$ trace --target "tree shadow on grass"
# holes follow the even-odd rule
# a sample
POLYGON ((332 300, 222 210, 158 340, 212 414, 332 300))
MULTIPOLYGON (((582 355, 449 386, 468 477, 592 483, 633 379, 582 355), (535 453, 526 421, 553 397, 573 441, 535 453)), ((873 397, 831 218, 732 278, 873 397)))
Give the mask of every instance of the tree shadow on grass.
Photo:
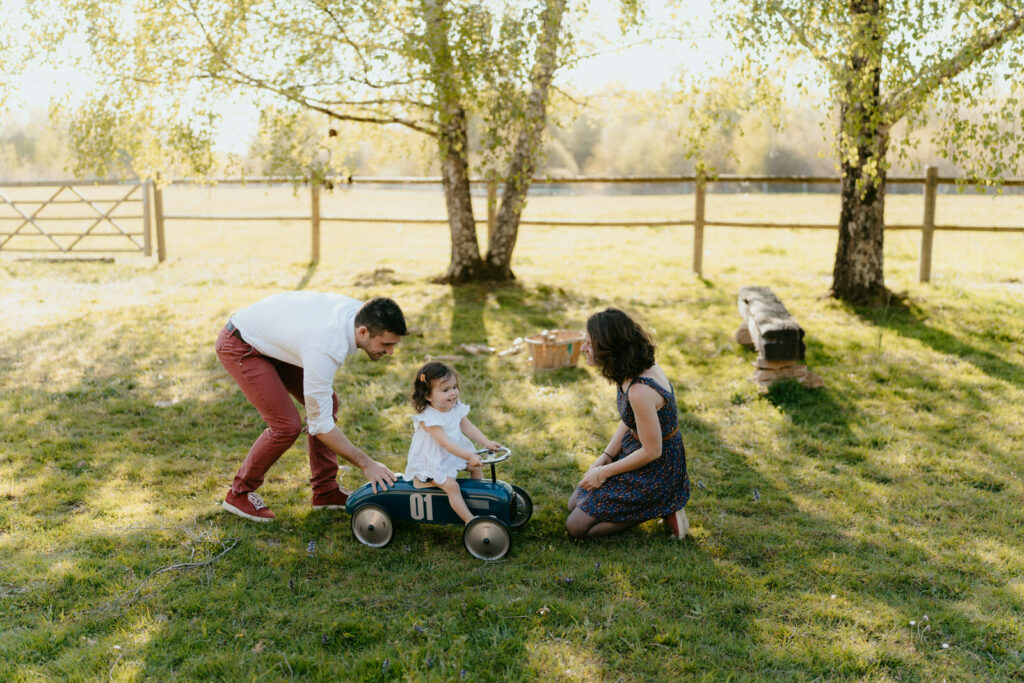
POLYGON ((490 287, 478 286, 455 286, 450 288, 453 302, 452 317, 449 332, 450 343, 454 346, 461 344, 478 343, 487 343, 488 335, 484 320, 486 308, 490 287))
POLYGON ((319 263, 317 262, 310 262, 307 266, 304 274, 294 289, 297 290, 304 290, 316 273, 319 263))
MULTIPOLYGON (((517 354, 507 357, 490 354, 473 355, 463 349, 461 345, 486 344, 500 351, 511 347, 514 340, 543 330, 567 326, 566 316, 558 314, 560 310, 579 307, 587 299, 565 290, 559 290, 556 297, 560 303, 541 305, 537 303, 546 300, 545 288, 531 290, 515 282, 470 284, 454 287, 430 285, 435 290, 422 308, 418 322, 424 333, 422 339, 410 339, 405 346, 406 353, 422 358, 451 355, 463 357, 458 364, 482 370, 490 362, 513 364, 526 363, 530 349, 525 347, 517 354), (443 338, 439 332, 443 330, 448 332, 443 338)), ((538 384, 562 384, 583 378, 586 374, 570 368, 567 372, 559 370, 551 377, 542 377, 542 373, 535 373, 538 384)))
POLYGON ((540 284, 531 288, 515 282, 507 283, 485 283, 450 287, 455 306, 451 328, 452 342, 475 336, 486 338, 487 331, 483 324, 484 312, 489 304, 500 309, 503 321, 512 324, 517 336, 523 337, 547 329, 558 329, 571 325, 568 312, 593 304, 594 299, 568 289, 540 284))
MULTIPOLYGON (((162 567, 210 557, 213 546, 192 557, 186 538, 174 527, 90 531, 75 538, 61 562, 66 576, 34 577, 12 603, 23 612, 5 647, 33 653, 29 662, 8 656, 8 667, 28 666, 57 675, 70 671, 100 674, 141 664, 151 677, 201 678, 264 675, 326 677, 340 669, 363 678, 474 674, 488 679, 498 662, 502 679, 520 679, 557 671, 567 661, 594 677, 681 678, 698 671, 709 676, 767 678, 905 676, 915 665, 904 653, 842 640, 827 643, 814 636, 780 645, 771 628, 854 632, 876 628, 858 614, 891 610, 904 620, 916 617, 928 601, 958 602, 971 593, 971 577, 985 568, 929 570, 926 553, 892 542, 864 541, 795 505, 788 485, 759 472, 721 439, 717 429, 686 413, 681 422, 690 453, 694 491, 689 508, 695 536, 680 544, 666 539, 658 523, 648 523, 621 535, 582 543, 563 541, 563 511, 544 510, 514 537, 510 559, 490 566, 466 559, 456 529, 403 526, 388 549, 358 546, 335 515, 279 520, 280 525, 255 525, 222 514, 200 521, 218 542, 240 537, 241 544, 211 567, 170 573, 148 585, 141 600, 123 610, 109 609, 162 567), (40 616, 55 603, 66 612, 60 620, 40 616), (140 633, 129 643, 122 638, 127 623, 140 633), (83 573, 67 577, 69 561, 83 573)), ((978 637, 981 626, 961 612, 929 609, 932 619, 968 638, 978 637)), ((15 554, 8 561, 24 568, 39 561, 15 554)), ((576 474, 562 461, 563 483, 576 474)))
MULTIPOLYGON (((688 444, 694 444, 691 471, 697 506, 710 497, 715 501, 702 521, 705 525, 731 531, 714 554, 729 557, 768 592, 757 592, 763 598, 773 594, 805 604, 795 621, 829 631, 836 620, 857 631, 872 632, 876 627, 870 614, 890 616, 896 624, 907 624, 924 614, 939 615, 941 623, 932 622, 931 648, 954 632, 963 634, 965 648, 970 653, 956 662, 962 672, 1011 671, 1010 663, 975 658, 995 651, 985 634, 990 627, 969 603, 971 597, 1003 582, 1003 572, 991 556, 953 548, 943 534, 924 531, 938 516, 979 536, 977 548, 1001 544, 998 534, 986 540, 985 531, 968 521, 980 502, 999 493, 967 482, 950 487, 944 482, 928 483, 943 495, 923 498, 925 509, 913 510, 874 501, 875 495, 899 501, 901 478, 872 458, 850 458, 848 453, 806 449, 805 444, 819 437, 823 429, 854 432, 859 417, 843 399, 825 400, 825 406, 811 405, 823 400, 821 393, 789 385, 768 400, 792 417, 779 432, 779 453, 735 453, 718 438, 717 431, 685 415, 683 431, 688 444), (753 469, 749 464, 776 457, 783 462, 753 469), (846 413, 846 417, 828 419, 822 408, 846 413)), ((925 665, 924 660, 879 644, 872 656, 848 659, 839 648, 820 652, 856 675, 893 675, 925 665)), ((836 396, 847 395, 842 387, 836 387, 836 396)))
MULTIPOLYGON (((740 453, 722 439, 717 428, 686 412, 679 417, 689 459, 692 496, 687 508, 693 536, 680 545, 665 538, 660 523, 649 522, 622 534, 572 545, 572 554, 580 556, 566 573, 571 580, 592 565, 604 567, 620 558, 643 558, 616 569, 618 594, 590 600, 599 607, 590 612, 591 639, 608 647, 628 622, 609 616, 625 596, 638 596, 651 623, 670 625, 668 639, 657 626, 647 639, 636 633, 632 651, 627 650, 625 668, 641 678, 658 675, 647 660, 661 661, 670 668, 688 660, 704 673, 771 678, 894 675, 908 665, 899 656, 881 664, 870 656, 855 655, 855 642, 826 643, 814 638, 783 645, 770 635, 771 623, 791 623, 794 629, 832 631, 832 595, 839 592, 848 605, 886 603, 888 587, 881 583, 863 586, 865 555, 874 558, 890 579, 904 573, 903 556, 892 557, 890 547, 875 547, 852 537, 833 520, 806 511, 793 500, 791 484, 751 466, 760 456, 740 453), (793 604, 800 604, 807 611, 793 614, 793 604), (670 645, 668 654, 657 647, 658 641, 670 645)), ((572 492, 564 482, 577 479, 580 473, 574 465, 567 465, 561 490, 563 500, 572 492)), ((913 573, 911 582, 925 579, 913 573)))
POLYGON ((352 283, 354 287, 365 288, 378 287, 382 285, 387 285, 401 283, 402 281, 399 275, 398 276, 392 268, 380 267, 372 271, 360 274, 355 277, 352 283))
POLYGON ((791 434, 813 435, 813 440, 792 439, 794 444, 798 444, 802 452, 812 455, 841 459, 851 462, 858 462, 863 459, 856 451, 858 441, 850 427, 855 409, 850 403, 842 401, 836 393, 827 387, 816 389, 806 389, 795 380, 787 380, 771 384, 765 397, 767 401, 790 419, 791 434), (827 452, 818 445, 827 443, 829 447, 827 452))
MULTIPOLYGON (((993 623, 980 616, 972 597, 986 594, 1004 581, 1005 568, 985 549, 1005 544, 1001 523, 980 521, 981 510, 1001 509, 998 500, 1006 486, 1012 484, 993 460, 1003 449, 987 420, 962 420, 964 407, 984 416, 999 395, 969 383, 948 385, 935 382, 927 368, 904 356, 881 359, 860 375, 826 375, 826 389, 808 390, 791 381, 774 385, 765 399, 788 418, 775 431, 780 442, 771 457, 781 460, 770 469, 779 486, 799 496, 805 509, 821 511, 813 515, 840 530, 821 550, 845 548, 841 562, 829 562, 824 552, 819 553, 838 595, 854 602, 861 613, 888 614, 904 623, 915 623, 924 614, 931 615, 929 647, 938 648, 938 641, 958 632, 968 656, 957 661, 960 671, 1002 676, 1013 664, 990 658, 994 651, 985 634, 993 623), (879 398, 867 398, 874 382, 883 387, 887 401, 880 409, 879 398), (857 400, 867 400, 868 409, 858 409, 857 400), (971 444, 971 455, 964 453, 964 444, 971 444)), ((799 549, 819 531, 813 523, 807 533, 792 534, 799 549)))
POLYGON ((956 357, 975 366, 979 370, 993 379, 1009 382, 1024 389, 1024 367, 1007 361, 992 352, 971 344, 950 331, 928 324, 925 313, 918 307, 911 306, 899 309, 857 309, 857 315, 867 323, 890 330, 906 338, 914 339, 940 353, 956 357))
MULTIPOLYGON (((900 481, 851 477, 827 469, 832 464, 866 474, 870 464, 813 444, 854 441, 865 420, 844 397, 856 394, 855 386, 833 377, 825 394, 785 389, 767 399, 788 418, 775 433, 781 447, 753 453, 695 414, 680 415, 692 481, 691 516, 695 538, 679 544, 666 539, 657 521, 613 538, 573 545, 564 540, 565 501, 582 471, 572 454, 592 435, 543 428, 552 416, 530 396, 517 396, 531 380, 517 380, 509 389, 522 408, 507 423, 530 441, 510 481, 528 489, 537 504, 534 518, 515 536, 509 560, 488 566, 467 559, 456 528, 404 527, 388 549, 365 548, 351 538, 344 513, 315 514, 308 510, 307 462, 302 448, 287 452, 268 481, 279 517, 274 525, 258 526, 216 511, 218 496, 262 426, 254 411, 207 350, 201 362, 210 390, 158 409, 141 379, 172 361, 161 342, 167 311, 139 310, 109 333, 111 341, 140 326, 144 334, 75 356, 79 378, 54 389, 47 362, 83 339, 104 338, 106 323, 84 318, 34 331, 12 341, 26 356, 1 372, 5 466, 20 489, 0 509, 0 538, 7 553, 0 569, 1 606, 18 619, 0 642, 1 676, 105 677, 133 666, 155 678, 333 677, 340 670, 354 678, 489 677, 517 680, 572 670, 593 672, 592 678, 903 678, 922 675, 922 663, 949 632, 959 637, 946 667, 957 677, 1011 677, 1004 645, 1016 636, 973 610, 976 595, 999 586, 1004 579, 982 555, 940 554, 916 537, 906 538, 888 508, 862 510, 858 504, 880 490, 898 502, 900 481), (220 538, 243 538, 239 546, 211 568, 171 573, 167 584, 123 614, 86 614, 163 566, 189 561, 189 550, 173 532, 128 527, 179 526, 193 511, 220 538), (903 623, 931 614, 934 630, 905 648, 883 618, 903 623), (766 467, 768 458, 789 458, 779 468, 766 467), (838 512, 821 508, 836 499, 838 512)), ((967 531, 973 504, 1000 491, 936 480, 937 500, 910 528, 925 528, 936 516, 961 518, 967 531)), ((389 384, 352 417, 369 447, 391 444, 382 408, 394 401, 389 384)), ((370 390, 391 381, 387 366, 353 363, 351 379, 370 390)), ((920 384, 913 367, 900 366, 881 380, 920 384)), ((597 421, 586 406, 568 402, 574 421, 597 421)), ((1007 605, 1020 605, 1007 591, 1007 605)))

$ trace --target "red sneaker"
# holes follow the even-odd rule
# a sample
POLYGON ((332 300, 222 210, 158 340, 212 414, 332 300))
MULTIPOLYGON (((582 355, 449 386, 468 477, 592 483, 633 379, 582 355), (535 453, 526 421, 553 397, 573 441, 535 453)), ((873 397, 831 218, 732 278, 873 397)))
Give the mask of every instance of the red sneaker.
POLYGON ((257 493, 251 492, 237 494, 230 490, 221 506, 226 510, 241 517, 258 522, 270 522, 275 518, 274 514, 257 493))
POLYGON ((345 505, 350 494, 350 492, 340 487, 336 489, 325 493, 314 494, 312 498, 312 506, 314 510, 325 509, 345 509, 345 505))
POLYGON ((670 532, 672 538, 679 540, 683 539, 687 534, 689 527, 688 519, 683 508, 680 509, 669 515, 663 518, 664 525, 670 532))

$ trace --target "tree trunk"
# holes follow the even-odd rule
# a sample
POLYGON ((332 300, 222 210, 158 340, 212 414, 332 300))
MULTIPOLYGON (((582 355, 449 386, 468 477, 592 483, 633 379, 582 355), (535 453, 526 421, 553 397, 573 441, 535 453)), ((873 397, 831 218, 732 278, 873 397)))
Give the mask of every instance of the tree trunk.
POLYGON ((438 116, 438 138, 443 190, 445 195, 451 239, 450 263, 445 273, 434 279, 438 283, 459 284, 478 278, 483 270, 471 201, 468 164, 468 132, 466 112, 461 103, 460 89, 456 81, 448 36, 450 18, 446 11, 446 0, 423 0, 424 17, 428 28, 424 40, 432 57, 430 78, 434 86, 438 116))
POLYGON ((467 121, 464 109, 459 104, 450 103, 447 115, 443 117, 439 138, 441 159, 442 183, 446 202, 451 239, 451 252, 448 270, 435 280, 442 283, 458 284, 477 279, 483 274, 484 266, 480 253, 471 199, 469 178, 467 121))
POLYGON ((853 304, 868 304, 884 300, 888 293, 884 280, 883 256, 884 244, 885 168, 873 165, 878 158, 884 159, 888 140, 887 131, 877 131, 868 156, 863 156, 856 162, 842 162, 841 209, 838 242, 831 293, 833 297, 853 304))
POLYGON ((524 121, 515 145, 508 169, 495 229, 485 258, 488 277, 501 280, 515 279, 511 268, 511 260, 518 234, 518 230, 532 176, 536 166, 536 159, 546 121, 546 107, 550 85, 556 66, 559 37, 567 0, 549 0, 542 14, 542 32, 537 48, 530 92, 524 114, 524 121))
POLYGON ((832 296, 849 303, 868 304, 881 301, 888 293, 884 283, 883 263, 886 156, 889 140, 889 128, 881 97, 881 61, 883 36, 881 0, 851 0, 852 38, 840 114, 840 153, 842 172, 841 209, 837 251, 833 274, 832 296))

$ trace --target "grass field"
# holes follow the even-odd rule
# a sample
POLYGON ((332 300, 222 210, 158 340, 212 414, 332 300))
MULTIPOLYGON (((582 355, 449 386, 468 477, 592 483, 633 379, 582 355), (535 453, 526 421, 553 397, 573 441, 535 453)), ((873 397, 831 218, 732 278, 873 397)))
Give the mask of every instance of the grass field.
MULTIPOLYGON (((864 680, 1021 680, 1024 669, 1024 324, 1024 235, 937 234, 932 285, 916 284, 919 234, 901 231, 886 237, 887 284, 909 298, 907 309, 854 310, 826 298, 836 237, 827 232, 708 229, 703 281, 689 274, 690 228, 523 228, 516 255, 514 284, 453 289, 429 282, 448 262, 445 227, 327 224, 321 264, 309 266, 308 225, 171 223, 165 265, 133 256, 110 263, 53 264, 0 259, 0 680, 864 680), (498 347, 545 327, 581 328, 588 314, 610 304, 628 309, 653 329, 660 361, 676 385, 693 489, 690 538, 677 544, 653 521, 619 537, 578 544, 565 540, 564 502, 615 426, 614 390, 589 367, 534 374, 526 357, 468 357, 458 364, 476 423, 515 452, 499 475, 529 491, 537 508, 504 561, 485 565, 467 556, 455 527, 399 527, 391 547, 376 551, 355 542, 344 513, 311 511, 304 440, 284 455, 261 490, 279 519, 259 527, 218 511, 229 481, 262 424, 213 355, 213 338, 233 310, 265 295, 297 288, 396 298, 421 334, 404 340, 395 357, 376 363, 357 356, 339 372, 340 423, 352 440, 400 471, 410 435, 407 395, 413 370, 430 354, 455 354, 458 343, 483 341, 498 347), (807 331, 808 363, 826 382, 815 392, 784 383, 762 396, 751 381, 753 355, 731 341, 739 320, 734 295, 746 283, 772 286, 807 331)), ((584 210, 547 196, 531 203, 530 212, 653 217, 692 211, 687 198, 589 198, 584 210)), ((438 198, 421 192, 333 196, 325 213, 441 214, 438 198)), ((755 196, 713 200, 739 217, 771 209, 825 223, 835 216, 813 199, 755 196)), ((994 223, 987 197, 963 197, 940 222, 994 223)), ((203 211, 206 191, 168 195, 168 211, 203 211)), ((919 220, 920 199, 890 202, 894 222, 919 220)), ((261 200, 238 196, 233 209, 259 213, 261 200)), ((341 483, 358 487, 358 472, 346 470, 341 483)))

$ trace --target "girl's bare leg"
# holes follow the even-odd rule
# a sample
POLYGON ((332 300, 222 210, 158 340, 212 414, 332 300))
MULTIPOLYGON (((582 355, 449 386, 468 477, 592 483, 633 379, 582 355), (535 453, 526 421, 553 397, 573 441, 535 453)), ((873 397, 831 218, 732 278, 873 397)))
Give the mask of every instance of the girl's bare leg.
POLYGON ((454 512, 466 523, 470 522, 473 518, 472 514, 469 510, 462 496, 457 481, 454 477, 450 477, 442 483, 437 485, 447 494, 451 506, 454 512))
POLYGON ((471 466, 467 466, 467 471, 469 472, 472 479, 482 479, 483 475, 483 471, 482 466, 477 466, 475 467, 471 466))

